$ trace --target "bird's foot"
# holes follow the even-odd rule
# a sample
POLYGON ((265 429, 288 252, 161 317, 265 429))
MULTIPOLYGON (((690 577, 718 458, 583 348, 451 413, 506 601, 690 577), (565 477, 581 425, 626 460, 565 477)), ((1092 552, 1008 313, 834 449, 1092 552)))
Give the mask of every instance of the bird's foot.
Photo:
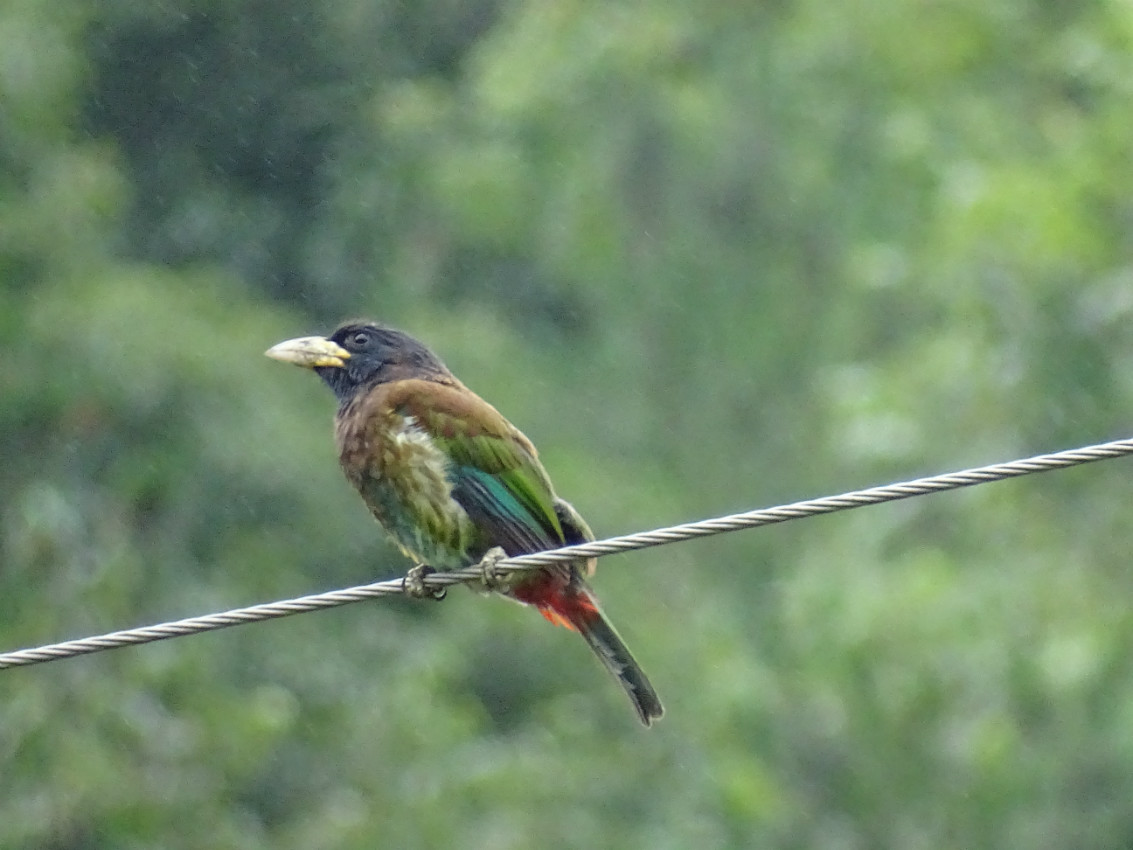
POLYGON ((492 547, 483 557, 479 565, 481 572, 481 581, 487 590, 503 594, 507 594, 510 589, 510 584, 507 575, 501 575, 496 569, 496 565, 501 561, 507 558, 506 552, 500 547, 492 547))
POLYGON ((411 568, 402 579, 402 588, 405 595, 415 599, 431 599, 438 601, 444 599, 447 594, 447 589, 443 587, 430 587, 424 582, 425 577, 437 571, 433 568, 423 564, 418 564, 411 568))

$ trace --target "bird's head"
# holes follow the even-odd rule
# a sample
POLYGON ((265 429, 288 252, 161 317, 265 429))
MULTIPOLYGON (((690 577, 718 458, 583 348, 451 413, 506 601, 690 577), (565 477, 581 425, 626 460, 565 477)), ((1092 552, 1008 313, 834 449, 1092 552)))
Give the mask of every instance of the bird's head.
POLYGON ((350 399, 360 390, 396 380, 419 379, 449 382, 454 380, 447 368, 426 346, 405 333, 367 321, 351 321, 341 325, 328 337, 311 336, 287 340, 272 347, 265 353, 268 357, 312 369, 332 388, 340 402, 350 399))

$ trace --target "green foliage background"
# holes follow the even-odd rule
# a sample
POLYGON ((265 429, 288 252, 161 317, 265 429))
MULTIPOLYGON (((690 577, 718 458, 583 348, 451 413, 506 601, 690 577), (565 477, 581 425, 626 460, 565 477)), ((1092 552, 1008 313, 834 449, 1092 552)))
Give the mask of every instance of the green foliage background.
MULTIPOLYGON (((8 0, 0 5, 0 651, 373 580, 404 570, 337 471, 330 433, 331 397, 312 377, 261 358, 270 343, 362 314, 414 331, 536 441, 557 484, 603 536, 1128 435, 1133 399, 1133 6, 1011 0, 887 3, 539 0, 8 0)), ((1133 580, 1126 463, 1113 463, 605 560, 597 587, 668 704, 668 717, 646 733, 579 643, 516 606, 457 593, 441 606, 377 603, 0 674, 0 846, 16 848, 313 848, 1126 848, 1133 842, 1133 580)))

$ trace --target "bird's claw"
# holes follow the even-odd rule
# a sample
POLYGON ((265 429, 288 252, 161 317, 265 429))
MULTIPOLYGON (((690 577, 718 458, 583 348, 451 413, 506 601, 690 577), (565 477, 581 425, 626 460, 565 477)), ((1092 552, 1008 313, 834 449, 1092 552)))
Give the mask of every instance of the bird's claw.
POLYGON ((481 570, 481 581, 488 590, 504 594, 510 589, 507 576, 497 572, 496 565, 501 561, 507 558, 506 552, 500 547, 492 547, 483 557, 479 565, 481 570))
POLYGON ((425 577, 437 571, 433 568, 423 564, 418 564, 411 568, 402 579, 402 589, 406 596, 416 599, 431 599, 438 601, 444 599, 447 594, 447 589, 443 587, 430 587, 424 582, 425 577))

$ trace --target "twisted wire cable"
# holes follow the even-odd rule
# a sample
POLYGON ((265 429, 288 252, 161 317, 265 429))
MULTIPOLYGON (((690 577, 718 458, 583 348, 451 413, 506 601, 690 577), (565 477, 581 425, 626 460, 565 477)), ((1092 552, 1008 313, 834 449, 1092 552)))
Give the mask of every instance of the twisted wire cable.
MULTIPOLYGON (((478 564, 451 572, 437 572, 414 578, 425 591, 440 591, 452 585, 489 580, 488 570, 499 576, 581 558, 598 557, 746 529, 961 488, 1133 454, 1133 439, 1127 439, 856 491, 642 532, 558 549, 478 564)), ((254 606, 0 654, 0 669, 24 666, 298 614, 407 592, 407 580, 401 578, 254 606)))

